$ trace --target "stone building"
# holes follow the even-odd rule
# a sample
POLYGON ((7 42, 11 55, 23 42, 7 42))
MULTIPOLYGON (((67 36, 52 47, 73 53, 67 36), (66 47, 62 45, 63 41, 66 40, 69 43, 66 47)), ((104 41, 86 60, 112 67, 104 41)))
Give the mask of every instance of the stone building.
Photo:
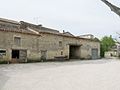
POLYGON ((25 62, 29 60, 35 60, 39 61, 41 60, 45 60, 68 59, 96 59, 100 58, 100 43, 98 40, 90 39, 85 38, 77 37, 68 32, 65 32, 61 33, 57 30, 52 29, 44 27, 41 25, 36 25, 22 21, 18 22, 10 20, 0 18, 0 60, 4 60, 9 61, 16 60, 21 62, 25 62))

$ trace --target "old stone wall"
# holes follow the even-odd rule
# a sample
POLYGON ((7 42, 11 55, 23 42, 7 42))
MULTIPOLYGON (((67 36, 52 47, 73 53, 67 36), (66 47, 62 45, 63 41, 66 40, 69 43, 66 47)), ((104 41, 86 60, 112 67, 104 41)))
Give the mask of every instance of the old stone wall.
POLYGON ((12 49, 19 50, 23 50, 21 49, 26 50, 27 50, 27 58, 30 59, 40 59, 39 52, 39 42, 40 36, 31 35, 27 34, 23 34, 14 32, 8 32, 0 31, 0 44, 1 42, 0 46, 0 50, 6 50, 6 54, 3 59, 11 60, 11 53, 12 49), (20 37, 21 39, 21 44, 19 45, 15 45, 14 41, 14 37, 20 37))
POLYGON ((22 50, 27 50, 27 59, 36 60, 40 60, 42 55, 42 52, 45 52, 46 56, 45 58, 48 59, 53 59, 58 56, 58 57, 61 56, 67 56, 69 58, 70 49, 70 45, 76 45, 74 46, 80 45, 80 50, 78 54, 79 54, 80 58, 86 58, 86 59, 91 57, 91 49, 93 48, 97 48, 98 50, 98 56, 101 56, 99 55, 100 53, 100 46, 99 42, 92 41, 88 40, 74 38, 70 37, 66 37, 57 35, 49 34, 40 34, 41 36, 25 34, 13 32, 8 32, 0 31, 0 50, 6 50, 6 55, 2 55, 4 56, 0 58, 2 59, 9 60, 11 59, 11 53, 12 49, 16 49, 19 50, 24 49, 22 50), (20 37, 21 39, 21 45, 15 45, 14 41, 14 37, 20 37))
POLYGON ((66 36, 62 34, 55 30, 50 29, 40 26, 27 23, 23 22, 18 23, 13 21, 8 22, 4 21, 6 22, 0 20, 0 56, 0 60, 11 60, 12 58, 12 50, 26 50, 27 52, 27 57, 25 57, 29 60, 34 60, 49 59, 53 59, 56 57, 62 57, 67 56, 68 59, 74 56, 75 57, 82 59, 88 59, 92 58, 92 54, 96 54, 91 50, 95 51, 97 48, 98 52, 98 54, 97 55, 99 59, 100 55, 100 43, 93 40, 80 38, 73 36, 66 36), (14 39, 16 36, 19 41, 16 42, 19 44, 16 44, 14 39), (30 30, 27 29, 29 26, 30 30), (45 32, 46 28, 48 30, 45 32), (71 54, 77 54, 75 55, 71 56, 73 55, 71 54), (38 28, 38 30, 34 29, 37 28, 38 28), (31 28, 32 26, 32 30, 31 28), (41 31, 42 29, 42 33, 41 31), (49 31, 51 32, 48 32, 49 31), (35 34, 32 34, 33 33, 35 34))
POLYGON ((98 42, 93 41, 84 39, 80 39, 71 37, 67 37, 55 35, 49 34, 40 34, 42 35, 41 38, 40 44, 41 43, 39 48, 42 50, 43 48, 43 50, 47 50, 47 59, 53 59, 55 56, 68 56, 69 59, 70 47, 70 45, 80 46, 80 49, 79 54, 80 58, 82 58, 86 59, 91 58, 91 50, 95 48, 98 49, 98 57, 100 57, 100 43, 98 42), (62 42, 62 46, 59 46, 59 42, 62 42), (62 55, 61 54, 62 51, 62 55))

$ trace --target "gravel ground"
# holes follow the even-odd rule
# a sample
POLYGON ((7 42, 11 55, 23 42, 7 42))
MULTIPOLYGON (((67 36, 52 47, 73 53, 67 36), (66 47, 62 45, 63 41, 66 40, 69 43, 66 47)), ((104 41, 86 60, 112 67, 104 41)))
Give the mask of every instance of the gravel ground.
POLYGON ((92 60, 80 61, 76 60, 65 62, 52 62, 38 63, 20 64, 14 64, 4 65, 0 65, 0 90, 120 90, 120 61, 116 59, 103 59, 101 60, 92 60))

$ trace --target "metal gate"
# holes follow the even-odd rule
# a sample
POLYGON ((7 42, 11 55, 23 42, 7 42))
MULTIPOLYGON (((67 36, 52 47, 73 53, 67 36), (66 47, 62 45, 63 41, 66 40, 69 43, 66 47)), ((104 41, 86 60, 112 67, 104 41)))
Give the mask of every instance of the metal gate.
POLYGON ((98 59, 98 50, 99 49, 95 48, 91 50, 92 52, 91 51, 92 55, 92 59, 98 59))

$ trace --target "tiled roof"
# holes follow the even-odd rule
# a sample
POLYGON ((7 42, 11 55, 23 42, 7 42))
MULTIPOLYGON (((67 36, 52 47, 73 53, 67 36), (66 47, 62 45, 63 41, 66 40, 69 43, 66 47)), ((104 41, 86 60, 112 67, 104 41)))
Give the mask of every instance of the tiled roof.
POLYGON ((64 35, 73 36, 75 36, 69 32, 63 32, 62 34, 64 35))
POLYGON ((79 39, 91 41, 97 42, 101 42, 98 40, 91 39, 83 38, 75 36, 66 35, 62 33, 57 33, 59 34, 47 32, 40 32, 40 34, 48 34, 60 36, 71 38, 79 39))
POLYGON ((19 22, 21 23, 20 26, 22 28, 27 28, 28 27, 38 32, 46 32, 55 33, 59 33, 59 31, 57 30, 45 27, 44 27, 41 25, 37 25, 26 22, 22 21, 19 22))
POLYGON ((15 24, 19 24, 19 22, 13 20, 3 19, 5 18, 0 18, 0 21, 7 22, 15 24))
POLYGON ((57 30, 52 29, 37 25, 32 24, 21 21, 20 23, 12 20, 4 19, 0 18, 0 22, 1 21, 12 23, 12 25, 10 24, 11 25, 7 24, 4 24, 0 23, 0 31, 13 32, 27 34, 35 35, 39 35, 40 36, 42 34, 48 34, 61 36, 66 37, 80 39, 88 40, 98 42, 100 41, 89 39, 78 37, 75 36, 68 32, 61 33, 57 30))
POLYGON ((38 35, 40 34, 37 34, 29 30, 21 29, 8 29, 0 28, 0 31, 11 32, 21 33, 25 34, 38 35))

